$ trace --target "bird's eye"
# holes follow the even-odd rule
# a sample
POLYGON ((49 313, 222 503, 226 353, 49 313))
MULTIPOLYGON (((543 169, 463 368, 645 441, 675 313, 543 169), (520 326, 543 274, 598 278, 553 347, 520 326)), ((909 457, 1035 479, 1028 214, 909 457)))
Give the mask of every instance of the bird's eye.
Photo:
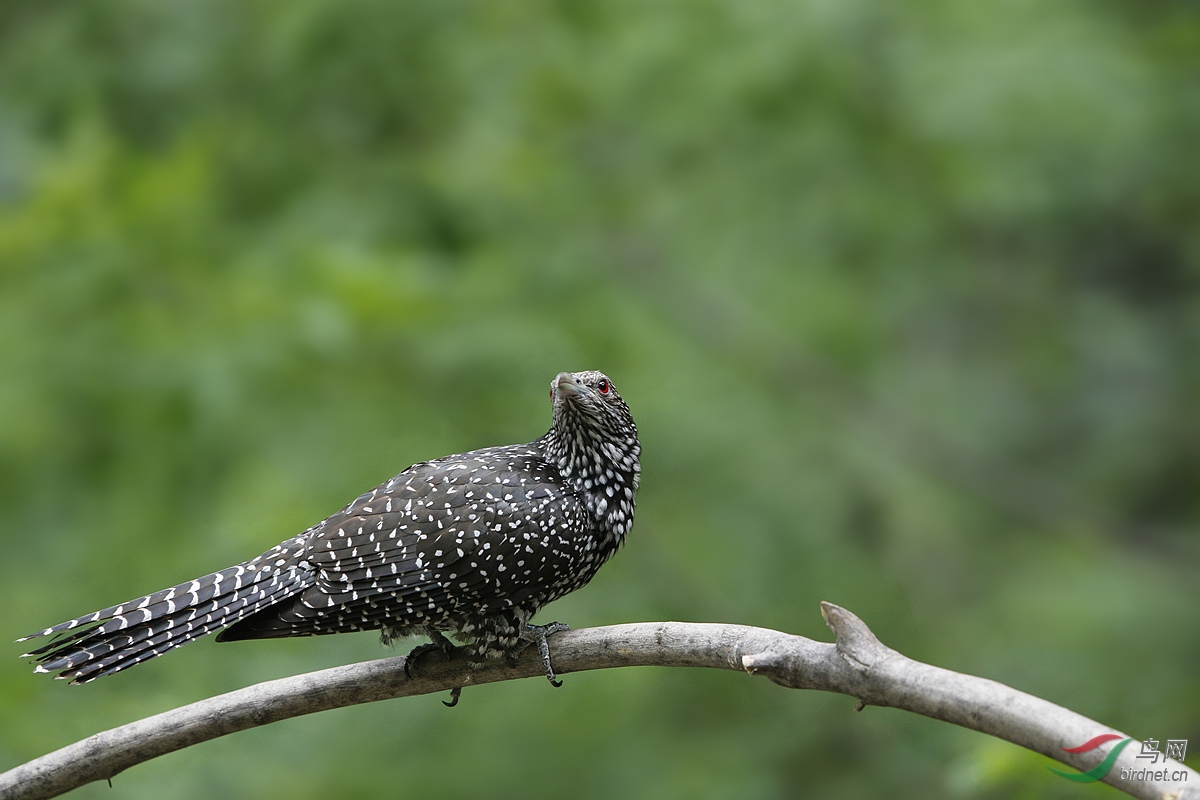
POLYGON ((602 395, 608 395, 611 389, 611 386, 607 380, 602 379, 598 382, 597 387, 599 391, 602 395))

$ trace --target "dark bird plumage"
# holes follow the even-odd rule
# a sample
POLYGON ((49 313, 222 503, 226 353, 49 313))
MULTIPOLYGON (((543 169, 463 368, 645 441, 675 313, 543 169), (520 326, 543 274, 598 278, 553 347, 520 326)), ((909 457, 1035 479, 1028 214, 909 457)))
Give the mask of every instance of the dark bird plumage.
POLYGON ((476 657, 516 654, 538 629, 528 621, 544 605, 585 585, 621 544, 632 523, 640 470, 640 447, 630 411, 605 374, 589 371, 559 374, 552 382, 553 423, 547 434, 528 444, 487 448, 416 464, 316 525, 247 562, 46 629, 18 641, 56 634, 56 639, 26 655, 40 662, 36 669, 81 683, 126 669, 222 628, 219 641, 380 630, 385 640, 420 632, 443 644, 446 631, 470 643, 476 657))

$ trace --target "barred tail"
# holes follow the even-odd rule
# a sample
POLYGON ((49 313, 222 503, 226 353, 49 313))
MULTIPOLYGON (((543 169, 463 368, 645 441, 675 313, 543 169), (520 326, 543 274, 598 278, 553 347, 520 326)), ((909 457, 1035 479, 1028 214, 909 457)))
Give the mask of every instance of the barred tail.
POLYGON ((312 570, 301 558, 304 548, 301 536, 283 543, 253 560, 166 589, 59 624, 17 640, 22 641, 44 636, 57 636, 55 640, 22 656, 35 658, 38 663, 35 672, 60 672, 56 677, 80 684, 120 671, 160 655, 250 615, 304 589, 312 580, 312 570))

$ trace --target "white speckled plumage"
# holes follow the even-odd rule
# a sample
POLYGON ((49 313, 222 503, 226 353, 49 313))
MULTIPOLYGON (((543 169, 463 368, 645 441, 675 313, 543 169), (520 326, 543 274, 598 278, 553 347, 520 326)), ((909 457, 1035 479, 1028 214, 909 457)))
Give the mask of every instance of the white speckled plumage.
POLYGON ((415 464, 315 526, 247 562, 35 633, 19 641, 58 634, 54 641, 25 655, 37 658, 37 670, 82 683, 122 670, 220 629, 220 641, 380 630, 385 639, 410 634, 448 632, 470 642, 478 656, 517 652, 530 618, 544 605, 585 585, 621 544, 632 523, 640 470, 640 447, 630 410, 605 375, 591 371, 559 374, 550 385, 555 409, 550 431, 529 444, 487 448, 415 464))

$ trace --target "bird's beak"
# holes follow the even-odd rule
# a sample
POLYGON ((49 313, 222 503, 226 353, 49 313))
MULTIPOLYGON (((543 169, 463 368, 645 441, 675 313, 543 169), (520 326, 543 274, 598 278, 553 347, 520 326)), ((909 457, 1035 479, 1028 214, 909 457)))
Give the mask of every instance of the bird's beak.
POLYGON ((587 390, 579 381, 577 381, 573 374, 568 372, 560 372, 551 384, 557 398, 558 397, 579 396, 585 394, 587 390))

